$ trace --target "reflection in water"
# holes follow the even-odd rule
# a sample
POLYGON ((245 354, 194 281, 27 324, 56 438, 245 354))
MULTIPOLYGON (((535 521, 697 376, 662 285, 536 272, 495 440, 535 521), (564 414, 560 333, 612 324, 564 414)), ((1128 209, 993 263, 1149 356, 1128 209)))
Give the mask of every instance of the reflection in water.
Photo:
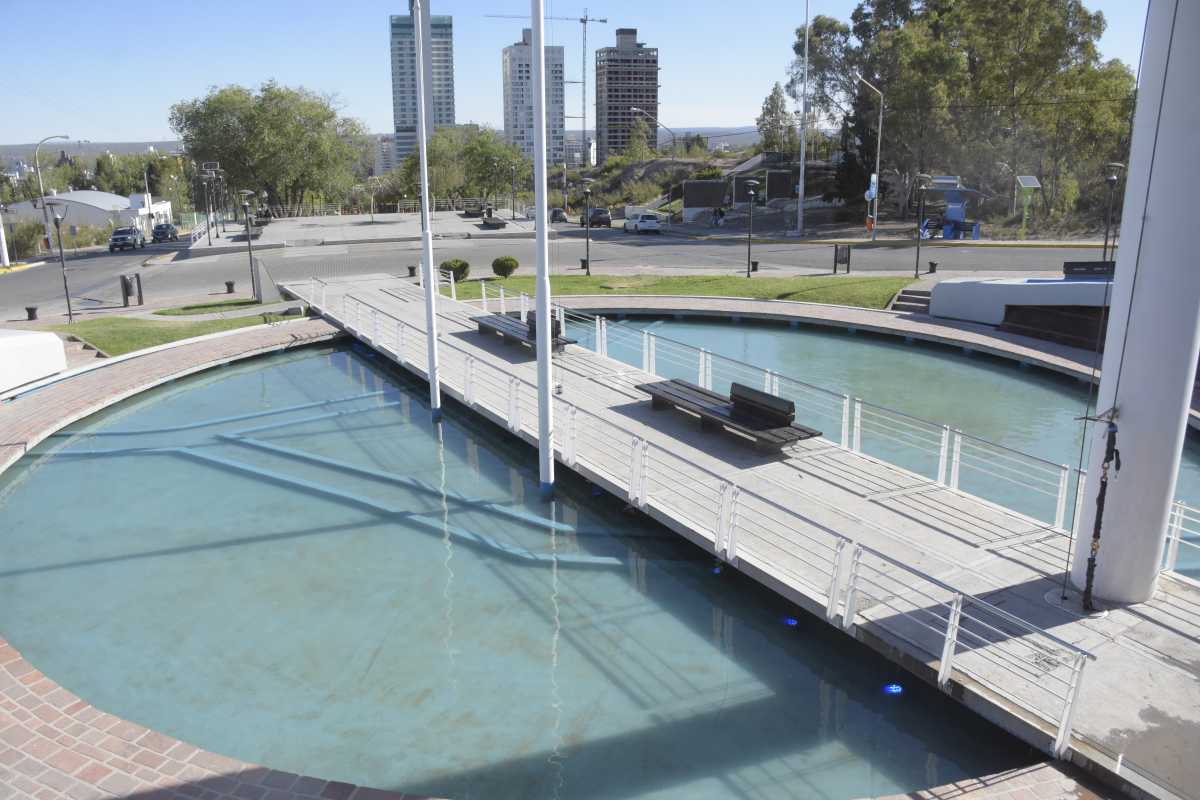
MULTIPOLYGON (((553 798, 560 798, 564 784, 562 747, 563 741, 561 729, 562 724, 563 706, 558 683, 559 641, 562 629, 561 613, 559 603, 558 531, 554 525, 549 526, 550 548, 553 558, 551 566, 551 590, 550 599, 553 616, 553 628, 551 640, 551 668, 550 672, 551 694, 551 706, 554 711, 554 721, 552 731, 553 746, 547 761, 551 764, 554 771, 553 786, 553 798)), ((550 505, 551 519, 555 521, 558 517, 556 511, 557 503, 552 501, 550 505)))
POLYGON ((445 575, 443 591, 444 608, 443 612, 444 630, 443 644, 447 659, 451 694, 456 697, 458 693, 458 673, 453 642, 454 630, 452 589, 454 581, 454 572, 452 566, 454 554, 454 545, 450 534, 449 513, 449 505, 447 499, 447 483, 444 432, 444 425, 436 424, 437 449, 440 477, 439 483, 442 518, 442 540, 445 553, 443 564, 445 575))

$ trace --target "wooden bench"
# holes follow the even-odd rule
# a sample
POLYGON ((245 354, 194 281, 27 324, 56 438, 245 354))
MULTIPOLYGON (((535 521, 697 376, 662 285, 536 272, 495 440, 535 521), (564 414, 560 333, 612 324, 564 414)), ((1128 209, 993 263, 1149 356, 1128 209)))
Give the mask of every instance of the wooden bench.
MULTIPOLYGON (((472 318, 481 333, 499 334, 506 343, 526 343, 536 350, 536 325, 528 324, 515 317, 502 314, 491 314, 472 318)), ((578 343, 574 340, 563 336, 560 323, 554 318, 551 330, 552 336, 552 352, 561 352, 566 345, 578 343)), ((534 319, 533 312, 529 312, 529 319, 534 319)))
POLYGON ((651 395, 653 409, 672 408, 699 416, 703 429, 726 430, 751 440, 758 449, 776 453, 792 443, 820 436, 821 432, 794 422, 795 408, 793 401, 783 399, 738 383, 731 384, 731 395, 727 397, 684 380, 675 379, 641 384, 637 388, 651 395))

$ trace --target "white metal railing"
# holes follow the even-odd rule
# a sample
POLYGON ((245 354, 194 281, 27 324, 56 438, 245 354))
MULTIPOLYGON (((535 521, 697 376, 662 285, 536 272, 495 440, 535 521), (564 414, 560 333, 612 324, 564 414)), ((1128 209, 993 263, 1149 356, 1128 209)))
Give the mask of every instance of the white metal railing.
MULTIPOLYGON (((846 513, 806 493, 805 503, 785 505, 738 484, 560 396, 554 397, 556 425, 554 444, 557 457, 566 465, 628 499, 631 505, 652 511, 708 540, 715 555, 735 565, 742 559, 823 605, 829 621, 850 630, 862 625, 921 649, 937 664, 939 686, 967 678, 1042 719, 1053 738, 1056 755, 1069 750, 1073 715, 1084 666, 1090 654, 979 598, 914 569, 856 541, 850 534, 862 525, 838 526, 828 518, 846 513)), ((439 346, 442 386, 463 402, 531 440, 537 439, 537 386, 481 358, 448 337, 439 346)), ((356 296, 344 295, 340 314, 345 328, 424 375, 425 332, 356 296)), ((592 329, 602 349, 606 337, 625 335, 626 328, 601 326, 592 329)), ((822 398, 832 408, 848 409, 841 395, 822 398)), ((938 428, 937 450, 948 449, 946 428, 938 428)), ((763 385, 775 385, 769 375, 763 385)))
POLYGON ((438 293, 441 294, 443 287, 448 288, 450 298, 457 301, 457 293, 456 282, 453 271, 449 269, 439 269, 437 281, 438 293))
POLYGON ((1182 501, 1176 500, 1169 515, 1167 544, 1165 548, 1162 569, 1172 571, 1179 571, 1181 555, 1187 566, 1200 565, 1200 510, 1182 501))
POLYGON ((664 378, 682 378, 727 395, 733 381, 752 386, 795 402, 798 420, 823 431, 826 438, 847 449, 907 470, 928 481, 956 491, 960 490, 1065 533, 1069 528, 1070 468, 960 431, 951 427, 868 402, 644 330, 593 315, 559 307, 571 329, 571 336, 588 348, 664 378))

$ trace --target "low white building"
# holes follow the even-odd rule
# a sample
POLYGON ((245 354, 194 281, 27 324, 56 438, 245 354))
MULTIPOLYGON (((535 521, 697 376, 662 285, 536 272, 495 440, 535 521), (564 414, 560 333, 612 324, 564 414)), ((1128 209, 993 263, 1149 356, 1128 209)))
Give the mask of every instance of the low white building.
MULTIPOLYGON (((127 197, 95 190, 74 190, 62 193, 47 195, 44 199, 52 202, 60 202, 65 206, 58 211, 64 216, 64 226, 84 226, 109 227, 140 226, 148 237, 156 223, 173 221, 172 204, 168 201, 153 201, 150 195, 138 193, 127 197)), ((12 234, 14 223, 31 221, 43 222, 42 202, 24 201, 8 205, 4 218, 7 233, 12 234)))

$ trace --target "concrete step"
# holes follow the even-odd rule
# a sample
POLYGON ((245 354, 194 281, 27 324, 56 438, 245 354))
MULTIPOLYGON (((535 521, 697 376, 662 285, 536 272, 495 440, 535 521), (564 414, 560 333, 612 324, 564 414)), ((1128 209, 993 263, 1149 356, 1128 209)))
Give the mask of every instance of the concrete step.
POLYGON ((915 313, 928 313, 929 309, 928 303, 905 302, 898 299, 891 305, 891 310, 896 311, 915 313))
POLYGON ((903 297, 923 298, 927 299, 931 297, 931 290, 907 289, 901 290, 900 295, 903 297))

